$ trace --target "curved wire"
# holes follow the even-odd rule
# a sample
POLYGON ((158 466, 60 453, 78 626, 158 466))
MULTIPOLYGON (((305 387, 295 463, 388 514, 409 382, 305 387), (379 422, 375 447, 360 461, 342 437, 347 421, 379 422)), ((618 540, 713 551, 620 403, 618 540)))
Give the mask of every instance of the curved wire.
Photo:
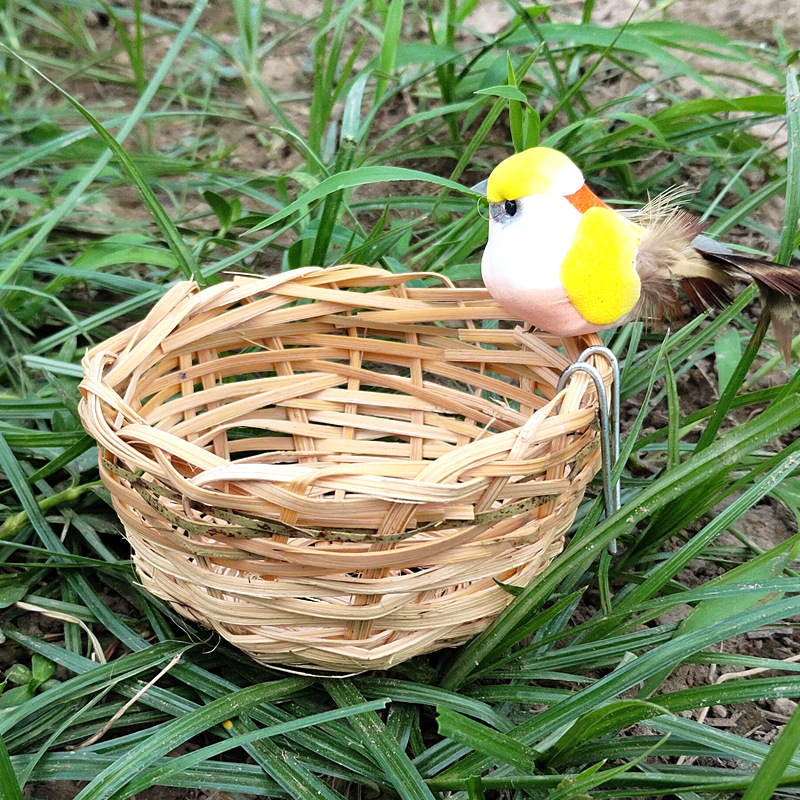
MULTIPOLYGON (((613 481, 614 467, 619 456, 620 423, 619 364, 614 352, 603 346, 591 346, 583 351, 575 362, 562 372, 557 385, 557 393, 564 388, 572 375, 578 372, 584 372, 593 380, 598 398, 598 414, 601 431, 601 450, 603 491, 606 516, 609 516, 619 509, 621 503, 620 484, 619 479, 613 481), (612 373, 612 421, 610 417, 604 382, 598 369, 587 362, 592 355, 600 355, 608 360, 612 373)), ((609 543, 609 551, 613 556, 617 551, 616 538, 609 543)))

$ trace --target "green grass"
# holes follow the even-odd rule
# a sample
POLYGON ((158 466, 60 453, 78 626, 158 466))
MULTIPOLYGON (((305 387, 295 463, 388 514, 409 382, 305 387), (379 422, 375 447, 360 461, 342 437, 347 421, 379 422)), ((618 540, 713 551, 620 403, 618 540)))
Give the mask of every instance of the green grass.
POLYGON ((171 17, 148 16, 138 2, 118 7, 84 0, 4 1, 0 6, 0 665, 5 676, 0 703, 0 796, 17 800, 26 786, 65 778, 88 782, 77 797, 121 800, 154 785, 227 793, 232 797, 357 798, 797 797, 800 792, 800 724, 795 712, 773 744, 698 720, 699 708, 758 709, 770 700, 800 697, 800 665, 745 648, 748 633, 767 627, 791 633, 800 609, 799 536, 765 551, 749 533, 747 514, 757 505, 775 518, 800 517, 800 376, 781 362, 767 328, 753 322, 751 290, 726 311, 668 333, 632 325, 606 336, 623 361, 622 399, 636 414, 625 426, 620 465, 623 508, 605 520, 599 498, 583 504, 566 552, 487 631, 462 648, 344 681, 287 675, 255 665, 140 590, 96 469, 96 450, 77 420, 79 361, 84 349, 141 317, 172 282, 188 277, 210 285, 225 271, 265 272, 348 260, 475 280, 486 227, 466 187, 482 177, 500 157, 537 141, 564 149, 602 194, 629 205, 688 180, 696 190, 686 201, 714 234, 762 248, 787 263, 800 245, 800 108, 793 50, 732 41, 717 31, 640 15, 622 29, 597 26, 586 1, 582 23, 553 22, 545 8, 508 2, 509 23, 492 36, 472 30, 468 16, 477 3, 326 2, 318 19, 270 9, 265 2, 198 3, 171 17), (754 676, 690 686, 673 680, 693 668, 698 682, 712 663, 726 671, 764 670, 754 676), (75 750, 117 714, 122 714, 100 739, 75 750), (612 559, 604 549, 616 537, 621 553, 612 559), (271 75, 293 72, 276 92, 271 75), (685 397, 706 384, 708 401, 685 397), (778 133, 763 139, 765 121, 778 133))

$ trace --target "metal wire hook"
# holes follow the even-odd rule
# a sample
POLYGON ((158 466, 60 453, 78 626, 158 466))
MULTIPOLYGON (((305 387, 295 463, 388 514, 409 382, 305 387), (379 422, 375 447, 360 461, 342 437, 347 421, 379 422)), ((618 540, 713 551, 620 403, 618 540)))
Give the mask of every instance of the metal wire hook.
MULTIPOLYGON (((620 444, 620 373, 619 361, 613 351, 603 345, 595 345, 585 349, 578 357, 578 362, 586 362, 591 355, 600 355, 608 361, 612 374, 611 399, 610 420, 612 425, 611 434, 613 468, 619 458, 620 444)), ((621 507, 620 481, 616 480, 614 484, 614 512, 621 507)))
MULTIPOLYGON (((586 373, 594 383, 598 398, 598 413, 601 431, 601 449, 603 492, 607 517, 619 509, 621 504, 620 485, 619 480, 613 482, 613 470, 619 456, 620 430, 620 420, 619 363, 614 353, 604 346, 591 346, 583 351, 575 362, 565 369, 558 380, 557 393, 563 389, 572 375, 580 371, 586 373), (603 379, 598 369, 587 362, 592 355, 602 355, 608 362, 612 372, 611 411, 610 415, 603 379)), ((609 543, 609 551, 613 556, 617 551, 616 538, 609 543)))

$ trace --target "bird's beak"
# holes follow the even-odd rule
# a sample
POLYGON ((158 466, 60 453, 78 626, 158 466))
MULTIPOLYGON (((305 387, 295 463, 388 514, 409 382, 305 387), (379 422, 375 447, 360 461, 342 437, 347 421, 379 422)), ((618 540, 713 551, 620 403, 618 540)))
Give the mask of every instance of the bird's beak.
POLYGON ((487 195, 487 191, 488 179, 484 179, 470 188, 471 191, 477 194, 479 194, 485 197, 487 195))

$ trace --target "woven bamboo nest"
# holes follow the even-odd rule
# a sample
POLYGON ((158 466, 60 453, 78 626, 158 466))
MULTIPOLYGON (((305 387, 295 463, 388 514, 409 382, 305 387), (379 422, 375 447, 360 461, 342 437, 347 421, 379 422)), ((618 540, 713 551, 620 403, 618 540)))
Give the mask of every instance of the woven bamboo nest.
MULTIPOLYGON (((98 441, 101 476, 125 529, 141 584, 187 617, 213 629, 261 663, 336 671, 386 668, 416 655, 461 644, 480 631, 514 598, 503 585, 524 586, 534 580, 560 551, 584 491, 600 465, 595 390, 584 374, 575 375, 557 397, 555 389, 560 374, 596 336, 568 339, 482 325, 505 315, 483 289, 455 288, 439 276, 389 273, 379 269, 351 265, 326 269, 306 268, 268 278, 241 277, 201 290, 191 281, 172 286, 144 320, 95 347, 84 357, 80 412, 85 428, 98 441)), ((602 358, 596 364, 608 386, 612 378, 602 358)))

